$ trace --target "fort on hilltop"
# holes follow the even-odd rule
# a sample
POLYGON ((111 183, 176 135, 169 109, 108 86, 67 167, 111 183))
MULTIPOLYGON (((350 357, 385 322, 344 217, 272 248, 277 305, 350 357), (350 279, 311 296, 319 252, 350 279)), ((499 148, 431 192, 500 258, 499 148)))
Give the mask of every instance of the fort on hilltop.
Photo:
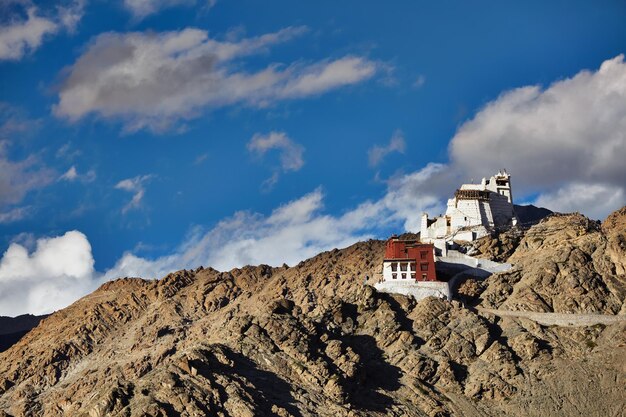
POLYGON ((474 258, 456 249, 455 241, 472 241, 485 236, 496 230, 515 226, 518 222, 513 203, 510 176, 505 170, 501 170, 489 179, 483 178, 480 184, 463 184, 448 201, 446 214, 429 220, 427 213, 422 216, 420 240, 402 239, 394 235, 387 242, 380 280, 374 285, 377 291, 410 295, 418 300, 431 296, 450 299, 457 279, 462 276, 473 276, 483 279, 495 272, 502 272, 511 268, 510 264, 474 258), (449 277, 446 281, 436 275, 438 271, 449 277))
POLYGON ((455 240, 462 241, 472 241, 488 235, 491 231, 516 225, 518 221, 514 208, 511 184, 511 176, 505 170, 501 170, 489 179, 483 178, 479 184, 463 184, 455 193, 454 197, 448 200, 446 212, 444 215, 431 219, 424 213, 421 220, 420 240, 424 243, 432 243, 445 256, 450 243, 455 240))

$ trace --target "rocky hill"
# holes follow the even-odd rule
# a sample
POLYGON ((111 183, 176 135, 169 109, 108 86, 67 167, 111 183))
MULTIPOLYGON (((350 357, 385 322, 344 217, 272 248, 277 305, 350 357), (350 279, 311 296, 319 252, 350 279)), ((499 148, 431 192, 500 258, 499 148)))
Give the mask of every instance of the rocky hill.
POLYGON ((528 318, 500 315, 496 312, 595 313, 625 317, 626 207, 599 224, 576 214, 549 217, 506 244, 508 254, 494 249, 503 244, 498 238, 479 242, 475 252, 491 258, 496 251, 516 265, 511 271, 491 276, 483 281, 468 279, 459 286, 459 300, 450 302, 430 298, 417 302, 410 298, 377 293, 365 280, 379 272, 384 250, 383 241, 369 240, 342 250, 328 251, 292 267, 257 266, 221 272, 208 268, 174 273, 154 282, 130 277, 105 284, 95 292, 47 318, 10 349, 0 354, 0 416, 296 416, 507 416, 620 416, 626 414, 626 321, 591 325, 542 325, 528 318))

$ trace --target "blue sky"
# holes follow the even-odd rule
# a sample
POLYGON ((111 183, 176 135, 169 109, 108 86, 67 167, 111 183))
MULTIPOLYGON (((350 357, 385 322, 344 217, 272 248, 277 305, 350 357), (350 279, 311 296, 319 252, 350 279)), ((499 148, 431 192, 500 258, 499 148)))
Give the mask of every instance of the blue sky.
POLYGON ((598 219, 625 204, 626 108, 626 3, 619 1, 585 2, 392 2, 348 1, 344 2, 144 0, 35 2, 11 0, 0 3, 0 247, 5 254, 0 262, 0 314, 47 311, 65 305, 103 281, 121 275, 159 276, 170 270, 212 264, 224 268, 251 263, 292 263, 322 250, 413 228, 423 209, 436 215, 459 182, 491 175, 496 168, 505 167, 512 173, 515 201, 536 203, 561 211, 578 210, 598 219), (61 258, 63 267, 54 269, 46 263, 49 256, 61 258), (6 298, 25 299, 18 307, 6 298))

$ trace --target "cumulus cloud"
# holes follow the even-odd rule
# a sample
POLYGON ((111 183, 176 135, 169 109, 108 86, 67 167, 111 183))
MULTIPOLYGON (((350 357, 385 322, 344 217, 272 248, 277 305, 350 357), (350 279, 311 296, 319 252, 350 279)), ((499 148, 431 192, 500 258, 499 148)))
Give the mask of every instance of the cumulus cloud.
POLYGON ((368 155, 369 164, 372 168, 378 166, 388 154, 395 152, 404 153, 406 149, 406 145, 403 132, 400 130, 396 130, 393 134, 388 145, 382 146, 376 145, 370 149, 369 148, 368 155))
MULTIPOLYGON (((0 315, 16 315, 25 313, 42 314, 64 307, 93 290, 104 281, 125 276, 139 276, 145 278, 160 278, 172 271, 204 265, 223 270, 248 264, 268 263, 272 265, 293 264, 325 250, 347 246, 357 241, 376 236, 379 228, 401 224, 410 230, 418 230, 421 211, 441 209, 440 199, 430 193, 432 179, 446 167, 432 164, 417 172, 389 182, 388 191, 377 201, 367 201, 339 215, 332 215, 324 212, 324 194, 321 187, 276 208, 268 215, 246 211, 238 212, 218 223, 214 228, 207 230, 197 227, 192 229, 179 248, 168 255, 153 259, 138 256, 131 252, 125 253, 112 268, 102 273, 95 271, 91 247, 85 235, 77 231, 71 231, 60 237, 34 239, 30 234, 11 244, 0 260, 0 315)), ((120 188, 136 192, 145 177, 127 179, 120 188)))
POLYGON ((598 71, 582 71, 570 78, 558 81, 543 90, 540 86, 527 86, 508 91, 484 107, 470 120, 460 127, 450 144, 451 166, 468 177, 480 178, 505 166, 513 175, 513 185, 518 196, 541 193, 537 202, 550 208, 576 210, 601 217, 626 203, 626 165, 624 161, 626 154, 626 65, 623 54, 602 63, 598 71), (593 199, 591 195, 599 196, 600 201, 593 199))
POLYGON ((135 209, 140 207, 145 193, 145 183, 152 178, 152 175, 145 175, 141 176, 137 176, 132 178, 125 179, 119 182, 115 186, 115 188, 118 189, 133 193, 132 199, 123 207, 122 212, 125 213, 131 209, 135 209))
MULTIPOLYGON (((445 210, 445 200, 462 181, 491 174, 504 166, 514 173, 513 187, 515 195, 539 195, 536 204, 563 211, 580 211, 593 217, 601 217, 625 204, 624 147, 626 111, 626 66, 620 56, 603 63, 598 71, 583 71, 572 77, 555 83, 546 88, 526 87, 506 92, 483 108, 470 120, 460 126, 450 145, 450 162, 446 164, 430 164, 418 171, 389 179, 385 194, 379 199, 364 202, 338 215, 327 214, 324 209, 324 193, 320 188, 277 208, 267 215, 246 211, 236 213, 209 230, 194 228, 175 251, 167 255, 152 259, 128 252, 103 276, 108 279, 124 276, 160 277, 174 270, 209 265, 224 270, 247 264, 269 263, 273 265, 292 264, 324 250, 344 246, 371 236, 377 236, 390 228, 418 231, 422 211, 437 215, 445 210)), ((64 286, 67 273, 43 268, 34 274, 31 260, 39 258, 40 247, 30 255, 24 247, 13 243, 0 263, 0 297, 19 293, 20 286, 6 287, 7 275, 17 282, 23 277, 28 284, 31 276, 60 276, 64 286), (12 259, 17 259, 16 268, 9 268, 12 259)), ((133 200, 142 201, 144 176, 120 181, 118 188, 134 193, 133 200)), ((79 251, 78 259, 92 260, 81 277, 93 277, 93 260, 79 251)), ((261 148, 278 149, 269 145, 281 140, 259 141, 261 148)), ((48 299, 39 290, 26 298, 48 299)), ((75 281, 89 283, 88 278, 75 281)))
POLYGON ((74 30, 75 26, 82 16, 83 1, 76 1, 58 7, 56 14, 49 16, 44 16, 39 8, 27 2, 9 2, 4 5, 0 5, 0 10, 7 8, 12 3, 25 7, 25 19, 18 14, 11 14, 6 22, 2 22, 0 29, 0 60, 19 60, 26 54, 39 48, 46 36, 55 34, 64 28, 70 31, 74 30))
POLYGON ((274 63, 254 72, 245 72, 241 61, 244 57, 266 51, 272 45, 289 40, 307 31, 305 27, 291 27, 257 37, 221 41, 210 38, 205 30, 188 28, 180 31, 156 33, 107 33, 97 36, 86 51, 69 69, 59 91, 59 100, 53 109, 57 115, 75 121, 91 114, 108 119, 122 120, 128 131, 146 128, 158 131, 170 128, 175 122, 197 117, 201 110, 238 104, 256 107, 267 106, 277 101, 312 96, 369 79, 376 73, 378 64, 362 57, 350 56, 308 64, 299 62, 286 66, 274 63))
POLYGON ((26 247, 16 243, 11 244, 0 259, 0 314, 13 316, 26 313, 39 314, 49 313, 57 309, 62 308, 94 289, 99 282, 94 270, 94 260, 92 256, 90 244, 85 235, 77 231, 70 231, 59 237, 37 239, 36 248, 31 254, 26 247))
POLYGON ((594 219, 604 219, 607 214, 624 205, 626 201, 626 197, 624 187, 612 185, 594 183, 588 184, 575 182, 567 184, 555 191, 542 194, 537 198, 534 204, 543 207, 547 207, 555 211, 562 212, 566 212, 583 211, 584 214, 594 219))

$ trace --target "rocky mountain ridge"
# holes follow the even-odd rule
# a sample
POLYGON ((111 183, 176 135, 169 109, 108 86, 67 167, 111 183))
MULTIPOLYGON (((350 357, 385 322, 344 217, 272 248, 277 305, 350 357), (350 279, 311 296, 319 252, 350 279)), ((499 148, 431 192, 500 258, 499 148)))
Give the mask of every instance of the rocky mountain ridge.
MULTIPOLYGON (((485 313, 481 309, 625 315, 626 207, 600 225, 577 214, 548 217, 508 244, 514 268, 481 281, 469 278, 459 286, 459 300, 451 302, 430 298, 417 302, 411 298, 378 293, 364 282, 380 270, 385 242, 373 240, 326 252, 292 267, 274 268, 264 265, 221 272, 209 268, 177 272, 157 281, 128 278, 111 281, 69 307, 51 315, 6 352, 0 353, 0 416, 282 416, 437 416, 564 415, 615 416, 626 414, 626 320, 608 325, 574 326, 543 326, 531 320, 485 313)), ((476 244, 478 256, 492 257, 504 240, 495 237, 476 244)))

